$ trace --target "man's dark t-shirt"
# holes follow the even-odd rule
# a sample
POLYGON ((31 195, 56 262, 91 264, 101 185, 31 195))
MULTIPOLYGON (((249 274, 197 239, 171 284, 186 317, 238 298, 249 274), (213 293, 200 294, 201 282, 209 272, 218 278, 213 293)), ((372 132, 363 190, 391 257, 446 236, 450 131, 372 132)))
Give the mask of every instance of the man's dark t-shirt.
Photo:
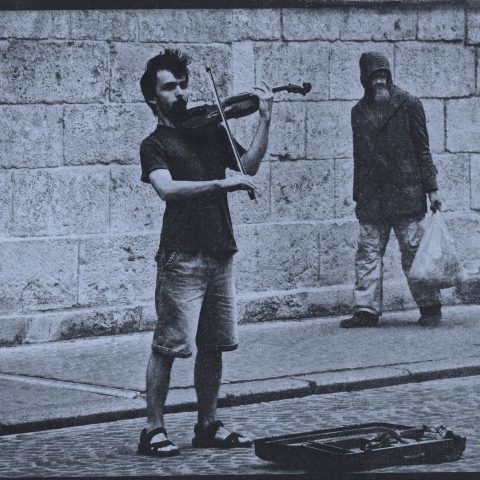
MULTIPOLYGON (((140 155, 142 171, 141 180, 148 183, 150 173, 157 169, 168 169, 173 180, 186 181, 205 181, 225 178, 225 168, 238 170, 233 152, 225 130, 222 126, 193 129, 174 128, 158 125, 155 131, 142 141, 140 155)), ((226 191, 193 196, 187 199, 166 201, 160 245, 168 251, 178 251, 192 253, 210 253, 233 252, 237 250, 231 221, 226 191)), ((240 156, 246 151, 237 143, 240 156)))

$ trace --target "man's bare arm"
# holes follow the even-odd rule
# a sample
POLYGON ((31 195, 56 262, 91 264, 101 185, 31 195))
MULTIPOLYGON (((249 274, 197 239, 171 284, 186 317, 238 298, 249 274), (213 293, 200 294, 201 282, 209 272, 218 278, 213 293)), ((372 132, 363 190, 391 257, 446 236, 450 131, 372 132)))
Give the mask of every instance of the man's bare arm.
POLYGON ((259 98, 259 109, 260 119, 258 127, 250 146, 241 158, 246 174, 251 175, 255 175, 259 168, 268 146, 268 138, 272 107, 273 103, 273 94, 271 88, 265 81, 262 86, 254 87, 259 98))
POLYGON ((247 176, 237 175, 224 179, 205 181, 181 181, 173 180, 169 171, 165 169, 156 169, 150 173, 149 178, 153 187, 162 200, 178 200, 190 198, 224 190, 229 191, 256 189, 256 187, 247 176))

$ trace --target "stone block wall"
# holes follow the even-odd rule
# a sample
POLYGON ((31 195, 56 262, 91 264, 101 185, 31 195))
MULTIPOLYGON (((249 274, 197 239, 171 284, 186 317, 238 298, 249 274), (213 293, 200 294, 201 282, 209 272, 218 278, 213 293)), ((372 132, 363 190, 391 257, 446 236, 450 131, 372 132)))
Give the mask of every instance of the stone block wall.
MULTIPOLYGON (((350 310, 357 229, 352 198, 352 155, 350 109, 363 93, 359 80, 358 59, 363 51, 375 49, 389 56, 396 83, 423 99, 446 216, 463 261, 477 269, 480 256, 480 11, 463 2, 412 3, 394 8, 373 1, 369 7, 343 6, 332 1, 330 8, 194 10, 0 11, 0 300, 0 345, 36 342, 151 329, 155 321, 153 302, 156 252, 164 207, 150 186, 141 183, 138 150, 141 139, 155 128, 155 120, 142 98, 138 82, 147 60, 165 45, 176 45, 192 55, 191 80, 194 102, 212 101, 204 66, 212 66, 222 96, 246 91, 263 78, 274 86, 309 81, 314 88, 306 97, 282 93, 275 97, 269 152, 256 179, 259 189, 257 205, 241 192, 229 196, 240 250, 236 258, 240 321, 251 322, 343 313, 350 310)), ((400 268, 399 254, 393 234, 385 262, 385 305, 388 310, 414 307, 400 268)), ((258 118, 254 115, 231 123, 239 141, 248 147, 258 118)), ((479 294, 452 289, 444 292, 445 302, 478 301, 479 294)))

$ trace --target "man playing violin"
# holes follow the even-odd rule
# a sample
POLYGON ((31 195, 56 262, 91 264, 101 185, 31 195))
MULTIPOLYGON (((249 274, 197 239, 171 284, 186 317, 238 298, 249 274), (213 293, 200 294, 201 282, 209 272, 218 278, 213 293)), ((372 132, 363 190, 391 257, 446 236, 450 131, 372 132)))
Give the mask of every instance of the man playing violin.
POLYGON ((159 248, 156 256, 157 270, 155 297, 157 320, 146 376, 147 398, 147 425, 141 432, 138 453, 159 456, 173 456, 179 453, 177 446, 167 438, 163 417, 173 359, 191 357, 194 340, 197 347, 194 371, 194 380, 198 403, 198 421, 194 429, 193 447, 214 448, 250 447, 252 440, 235 432, 229 432, 217 418, 217 401, 222 375, 222 352, 235 350, 237 346, 235 289, 232 265, 233 254, 237 251, 226 193, 241 190, 255 191, 250 175, 255 175, 266 152, 273 100, 271 88, 265 83, 254 88, 259 100, 259 124, 248 151, 236 143, 246 175, 240 173, 226 178, 225 169, 239 170, 226 130, 220 125, 197 128, 183 128, 181 121, 186 117, 189 94, 189 57, 179 50, 165 49, 162 53, 150 59, 140 82, 145 101, 157 118, 157 129, 142 141, 140 152, 142 173, 141 180, 151 184, 161 199, 166 202, 159 248))

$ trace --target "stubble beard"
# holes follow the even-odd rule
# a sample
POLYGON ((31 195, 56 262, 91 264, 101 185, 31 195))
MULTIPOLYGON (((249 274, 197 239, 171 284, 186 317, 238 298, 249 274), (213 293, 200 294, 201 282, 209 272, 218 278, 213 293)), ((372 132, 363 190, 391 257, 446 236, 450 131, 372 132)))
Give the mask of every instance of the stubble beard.
POLYGON ((164 116, 171 119, 172 121, 177 122, 185 118, 187 114, 187 101, 178 98, 175 102, 168 106, 162 103, 161 101, 157 103, 159 112, 164 116))

